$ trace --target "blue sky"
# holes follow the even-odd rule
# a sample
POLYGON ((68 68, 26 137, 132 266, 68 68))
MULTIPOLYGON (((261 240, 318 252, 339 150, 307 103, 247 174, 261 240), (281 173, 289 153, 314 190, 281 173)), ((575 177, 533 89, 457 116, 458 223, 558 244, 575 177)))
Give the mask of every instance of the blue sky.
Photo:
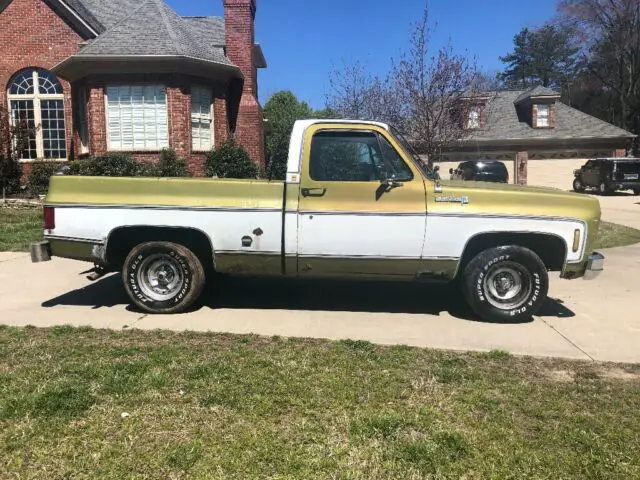
MULTIPOLYGON (((382 74, 388 69, 390 57, 397 55, 406 43, 411 31, 411 24, 421 16, 424 3, 420 0, 258 0, 257 25, 257 41, 262 44, 269 66, 260 72, 260 99, 263 103, 276 91, 288 89, 317 109, 322 107, 328 88, 329 73, 344 61, 360 60, 373 72, 382 74)), ((538 0, 534 4, 520 0, 430 0, 431 21, 438 22, 432 44, 439 47, 450 39, 455 49, 476 56, 481 69, 492 71, 502 69, 498 57, 511 50, 513 37, 523 26, 536 27, 554 16, 556 0, 538 0)), ((222 0, 168 0, 180 15, 223 15, 222 0)))

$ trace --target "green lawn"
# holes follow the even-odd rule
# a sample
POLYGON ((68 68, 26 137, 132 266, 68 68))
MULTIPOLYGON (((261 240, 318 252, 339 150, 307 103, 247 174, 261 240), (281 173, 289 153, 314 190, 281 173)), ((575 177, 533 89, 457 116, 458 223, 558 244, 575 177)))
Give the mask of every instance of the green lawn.
POLYGON ((181 479, 263 478, 418 479, 424 478, 507 479, 541 478, 586 479, 640 479, 640 366, 621 366, 513 357, 503 352, 461 354, 396 347, 375 347, 365 342, 331 342, 207 334, 132 331, 123 333, 63 327, 45 330, 0 327, 0 469, 2 478, 181 479))
POLYGON ((43 227, 42 208, 24 207, 26 208, 12 208, 0 206, 0 252, 25 251, 29 251, 29 243, 41 240, 43 236, 43 227))

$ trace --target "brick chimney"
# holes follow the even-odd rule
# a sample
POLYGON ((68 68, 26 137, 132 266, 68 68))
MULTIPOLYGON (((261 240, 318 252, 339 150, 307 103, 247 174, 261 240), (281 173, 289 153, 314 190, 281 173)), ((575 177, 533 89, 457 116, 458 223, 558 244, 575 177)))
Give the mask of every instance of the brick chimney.
POLYGON ((244 84, 236 130, 236 141, 246 149, 254 160, 260 164, 265 166, 264 137, 264 130, 262 109, 257 99, 257 69, 254 55, 255 33, 256 0, 223 0, 224 6, 226 51, 229 58, 241 71, 244 76, 244 84))

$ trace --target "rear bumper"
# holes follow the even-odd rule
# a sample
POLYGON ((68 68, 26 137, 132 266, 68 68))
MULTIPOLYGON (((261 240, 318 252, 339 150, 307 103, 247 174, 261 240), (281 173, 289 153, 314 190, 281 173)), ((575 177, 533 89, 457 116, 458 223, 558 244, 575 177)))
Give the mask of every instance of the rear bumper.
POLYGON ((33 243, 30 245, 30 249, 31 259, 32 263, 38 263, 50 261, 52 256, 51 251, 51 245, 47 240, 42 242, 33 243))
POLYGON ((612 188, 614 188, 618 190, 639 189, 640 189, 640 182, 638 181, 611 181, 609 185, 612 188))

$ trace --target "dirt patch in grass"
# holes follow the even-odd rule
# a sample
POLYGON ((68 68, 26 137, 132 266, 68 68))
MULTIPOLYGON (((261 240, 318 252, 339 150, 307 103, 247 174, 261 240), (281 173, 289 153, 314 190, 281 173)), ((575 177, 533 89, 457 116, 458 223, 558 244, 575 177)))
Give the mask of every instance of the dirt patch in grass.
POLYGON ((430 478, 640 478, 640 424, 630 412, 640 411, 640 367, 512 357, 506 352, 460 354, 400 347, 380 347, 364 342, 339 342, 171 332, 119 332, 61 327, 48 330, 0 328, 0 471, 8 478, 68 478, 71 473, 77 478, 304 478, 393 479, 430 478))

